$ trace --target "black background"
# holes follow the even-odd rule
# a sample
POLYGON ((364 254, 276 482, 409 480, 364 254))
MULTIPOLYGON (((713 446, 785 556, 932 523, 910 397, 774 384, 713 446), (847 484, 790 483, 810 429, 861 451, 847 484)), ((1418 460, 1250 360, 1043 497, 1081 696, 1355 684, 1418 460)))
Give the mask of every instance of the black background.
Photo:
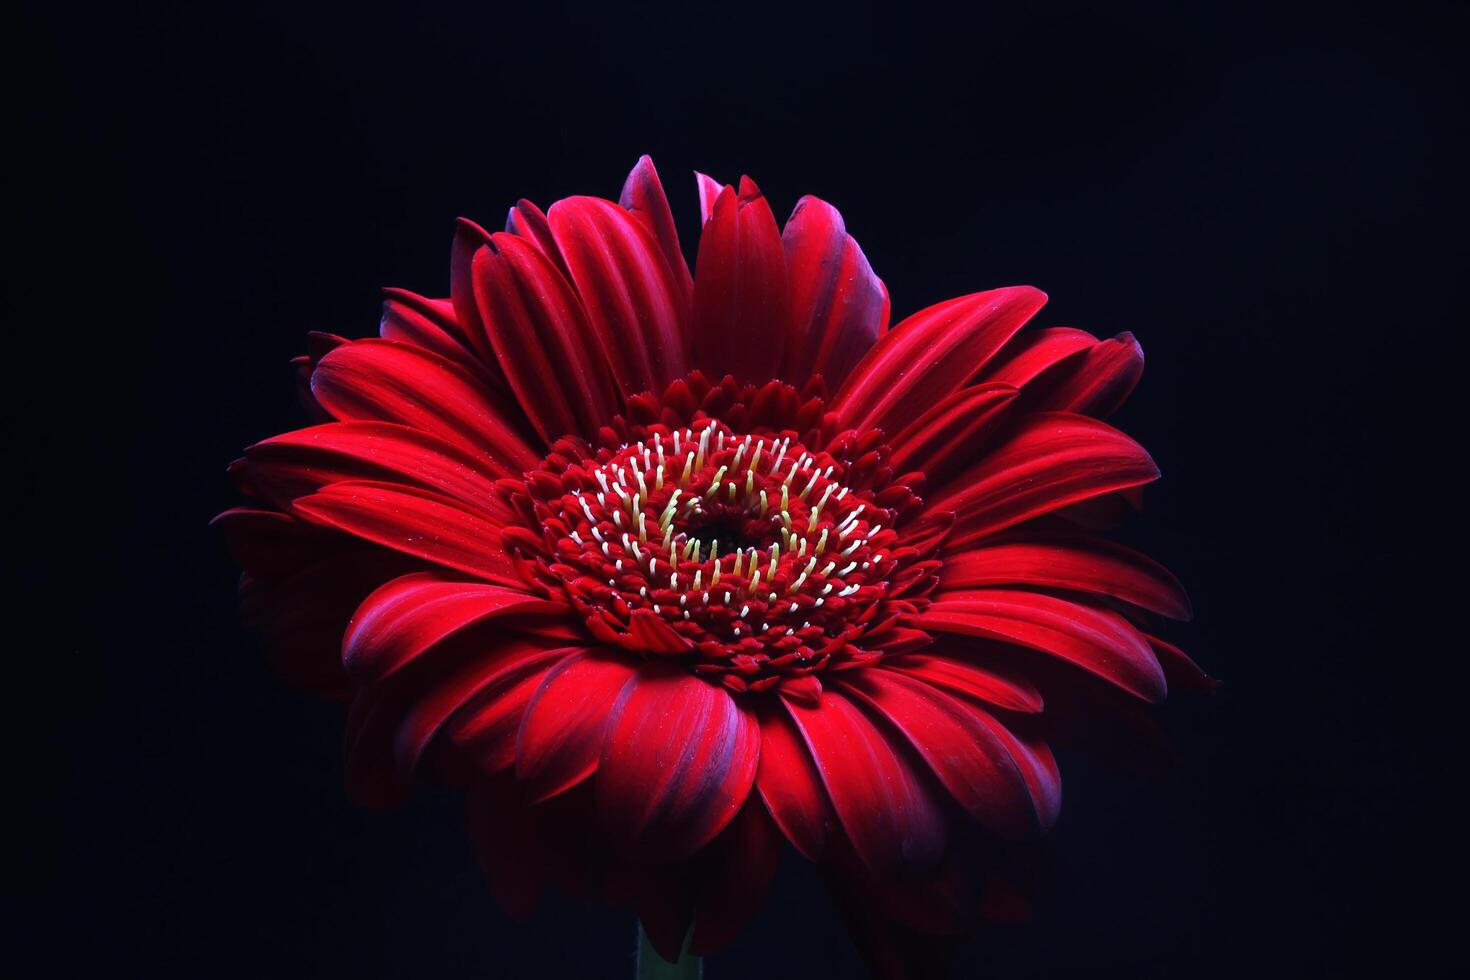
MULTIPOLYGON (((783 216, 808 191, 838 204, 903 314, 960 292, 1028 281, 1053 296, 1038 323, 1137 333, 1150 359, 1143 385, 1120 418, 1165 470, 1135 537, 1182 576, 1196 600, 1197 621, 1172 634, 1227 685, 1214 699, 1181 698, 1162 712, 1179 758, 1166 768, 1100 746, 1062 754, 1068 804, 1050 844, 1051 883, 1033 926, 998 931, 967 946, 959 976, 1332 976, 1413 972, 1438 930, 1421 862, 1438 860, 1427 732, 1416 727, 1429 656, 1409 643, 1394 603, 1404 526, 1431 522, 1391 501, 1392 490, 1428 475, 1409 463, 1424 429, 1403 420, 1427 365, 1450 357, 1447 305, 1464 246, 1439 224, 1450 200, 1449 146, 1464 122, 1451 46, 1465 36, 1450 7, 1010 5, 931 17, 916 9, 773 6, 406 5, 395 11, 353 5, 159 3, 29 9, 10 41, 21 135, 7 154, 24 169, 6 192, 24 260, 10 283, 9 447, 27 504, 11 511, 11 567, 21 573, 8 658, 42 667, 43 681, 8 688, 15 716, 39 709, 16 744, 35 775, 17 882, 38 974, 98 965, 114 976, 630 977, 632 914, 553 902, 531 926, 511 925, 489 900, 465 844, 454 799, 432 793, 388 816, 358 811, 341 792, 340 712, 284 689, 234 618, 234 570, 205 522, 233 501, 222 470, 244 444, 302 424, 286 364, 312 328, 360 336, 375 331, 380 285, 444 294, 451 220, 462 213, 493 227, 515 197, 614 196, 638 153, 654 155, 691 244, 695 167, 726 181, 751 173, 783 216)), ((706 969, 711 978, 859 975, 860 964, 805 867, 791 861, 756 925, 706 969)))

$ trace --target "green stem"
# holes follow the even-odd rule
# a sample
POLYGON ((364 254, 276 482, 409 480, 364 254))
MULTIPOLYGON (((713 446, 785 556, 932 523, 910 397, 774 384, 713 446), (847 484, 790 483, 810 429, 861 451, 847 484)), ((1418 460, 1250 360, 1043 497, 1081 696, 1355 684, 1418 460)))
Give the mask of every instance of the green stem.
POLYGON ((639 941, 637 959, 637 980, 699 980, 702 976, 702 958, 687 954, 688 938, 676 964, 670 963, 662 958, 655 950, 649 941, 640 922, 638 929, 639 941))

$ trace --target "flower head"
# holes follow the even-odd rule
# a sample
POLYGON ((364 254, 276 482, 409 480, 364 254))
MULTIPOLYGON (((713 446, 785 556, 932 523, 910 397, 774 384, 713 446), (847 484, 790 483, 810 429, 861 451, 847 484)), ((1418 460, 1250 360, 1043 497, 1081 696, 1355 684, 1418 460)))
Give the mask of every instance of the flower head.
POLYGON ((1159 474, 1143 448, 1103 421, 1133 390, 1144 361, 1131 334, 1103 341, 1071 327, 1022 331, 1046 298, 1029 286, 988 290, 929 306, 889 329, 889 296, 833 207, 808 196, 781 229, 750 179, 733 188, 699 176, 703 224, 692 276, 653 164, 643 157, 617 202, 574 196, 543 212, 522 200, 498 234, 462 221, 453 244, 448 299, 389 290, 379 337, 352 341, 319 334, 298 364, 305 400, 321 423, 253 445, 232 471, 250 502, 218 518, 243 567, 245 608, 270 636, 282 667, 301 682, 350 699, 349 780, 366 802, 392 802, 429 774, 467 787, 473 832, 496 893, 513 912, 527 913, 544 882, 635 902, 655 944, 672 955, 692 925, 696 953, 728 940, 757 906, 782 838, 844 882, 863 908, 921 929, 954 930, 973 920, 985 896, 954 887, 959 842, 972 831, 1008 840, 1043 831, 1058 815, 1060 777, 1039 725, 1049 661, 1150 702, 1164 698, 1168 681, 1209 684, 1182 652, 1144 631, 1149 616, 1187 617, 1185 594, 1163 568, 1093 530, 1159 474))

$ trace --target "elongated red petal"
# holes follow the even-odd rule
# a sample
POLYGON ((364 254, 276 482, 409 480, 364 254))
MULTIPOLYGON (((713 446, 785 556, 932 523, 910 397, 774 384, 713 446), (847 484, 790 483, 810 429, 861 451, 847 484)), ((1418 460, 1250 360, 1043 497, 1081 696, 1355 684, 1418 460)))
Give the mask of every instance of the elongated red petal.
POLYGON ((1191 615, 1189 600, 1179 582, 1164 567, 1136 551, 1092 535, 1037 532, 1019 532, 988 543, 981 543, 947 557, 940 571, 941 591, 1012 585, 1031 586, 1106 595, 1171 618, 1188 619, 1191 615))
POLYGON ((688 310, 692 299, 693 280, 682 252, 672 213, 656 169, 650 157, 644 154, 639 159, 625 181, 619 199, 620 205, 644 221, 653 235, 668 266, 681 309, 688 310))
POLYGON ((365 480, 405 484, 436 491, 477 510, 496 523, 507 523, 514 516, 495 491, 494 480, 500 475, 485 465, 482 459, 430 433, 395 423, 369 421, 330 423, 279 435, 246 449, 248 472, 255 486, 277 505, 289 509, 291 502, 326 485, 347 480, 365 480))
POLYGON ((1036 408, 1073 412, 1100 418, 1108 416, 1123 404, 1136 386, 1144 370, 1144 357, 1142 349, 1132 334, 1125 332, 1112 339, 1101 341, 1074 361, 1070 361, 1037 380, 1037 387, 1045 389, 1036 402, 1036 408))
POLYGON ((245 571, 259 575, 275 575, 288 574, 333 553, 333 542, 342 540, 336 532, 306 522, 282 512, 251 507, 235 507, 220 513, 209 523, 222 531, 231 556, 245 571))
POLYGON ((780 857, 780 836, 767 813, 757 800, 751 799, 711 847, 714 854, 709 866, 701 868, 690 947, 690 955, 701 956, 716 952, 733 941, 756 915, 775 875, 780 857))
POLYGON ((1085 500, 1152 482, 1160 473, 1150 457, 1136 442, 1104 423, 1082 416, 1064 413, 1043 413, 1023 421, 1003 443, 991 450, 981 462, 958 476, 928 503, 932 510, 955 512, 956 522, 944 544, 949 553, 999 530, 1085 500))
POLYGON ((1008 838, 1021 838, 1039 830, 1028 789, 1010 754, 982 719, 989 718, 980 708, 961 701, 920 680, 894 671, 855 671, 841 681, 842 688, 884 716, 906 738, 954 798, 983 826, 1008 838))
POLYGON ((857 853, 870 868, 882 874, 906 873, 917 874, 937 864, 944 850, 946 831, 942 814, 908 757, 843 692, 827 691, 817 708, 788 701, 784 702, 813 757, 837 817, 857 853))
POLYGON ((728 373, 742 381, 761 384, 779 376, 790 336, 786 263, 777 226, 768 203, 753 182, 743 177, 738 193, 729 187, 721 192, 701 236, 694 283, 692 333, 693 364, 717 379, 728 373))
POLYGON ((1012 386, 997 384, 980 384, 957 391, 925 413, 893 439, 894 453, 889 463, 896 473, 923 471, 930 486, 940 486, 949 476, 980 458, 988 442, 988 437, 1018 392, 1012 386))
POLYGON ((310 520, 336 528, 382 546, 519 590, 525 585, 500 543, 499 527, 440 494, 400 485, 362 481, 337 482, 295 502, 294 509, 310 520))
POLYGON ((998 639, 1041 651, 1070 662, 1148 701, 1162 701, 1168 691, 1163 671, 1145 639, 1119 615, 1039 593, 990 589, 955 593, 936 601, 914 620, 920 628, 998 639))
POLYGON ((994 717, 987 715, 980 719, 1005 748, 1023 777, 1034 807, 1037 821, 1042 830, 1050 829, 1055 823, 1060 812, 1062 797, 1060 770, 1048 745, 1040 739, 1016 734, 994 717))
POLYGON ((455 712, 484 692, 494 693, 540 667, 547 668, 576 650, 552 648, 535 638, 510 637, 499 643, 482 643, 471 649, 458 649, 434 672, 407 672, 387 682, 361 687, 350 709, 346 735, 348 788, 361 801, 374 807, 398 802, 405 796, 418 761, 455 712))
POLYGON ((788 285, 791 299, 792 347, 785 373, 787 381, 798 385, 815 373, 825 378, 829 390, 836 390, 887 326, 887 294, 856 241, 846 232, 845 223, 836 208, 813 196, 802 197, 784 226, 781 239, 786 261, 788 285))
POLYGON ((482 692, 512 683, 529 672, 583 652, 582 648, 572 647, 564 648, 550 647, 544 639, 516 637, 507 641, 450 672, 435 676, 431 685, 415 696, 409 711, 395 733, 393 753, 404 779, 410 777, 432 741, 455 713, 482 692))
POLYGON ((547 216, 533 203, 522 198, 508 213, 505 231, 524 239, 528 245, 540 253, 565 278, 570 281, 570 271, 551 231, 547 216))
POLYGON ((571 197, 553 204, 548 215, 552 232, 565 258, 591 324, 623 394, 662 390, 666 384, 688 372, 687 340, 682 329, 680 304, 667 265, 652 234, 643 222, 611 202, 589 197, 571 197))
POLYGON ((584 780, 596 770, 602 751, 607 721, 620 691, 634 674, 634 662, 624 656, 590 651, 566 659, 548 674, 525 709, 517 739, 516 774, 526 784, 529 801, 537 802, 558 794, 584 780))
POLYGON ((830 406, 849 425, 857 428, 878 427, 894 434, 910 424, 936 402, 951 395, 982 371, 988 360, 1046 303, 1045 293, 1028 286, 991 290, 953 299, 918 312, 887 332, 852 371, 830 406))
POLYGON ((1002 672, 998 669, 979 665, 956 656, 923 653, 885 659, 882 667, 917 677, 935 686, 1017 712, 1036 713, 1043 709, 1043 697, 1034 684, 1022 677, 1002 672))
POLYGON ((977 380, 1009 384, 1019 389, 1062 362, 1078 356, 1099 344, 1098 338, 1085 331, 1068 327, 1055 327, 1029 331, 1018 335, 999 353, 981 374, 977 380))
POLYGON ((485 372, 485 364, 465 335, 456 318, 451 300, 445 299, 430 299, 402 289, 390 288, 384 290, 384 302, 379 331, 380 338, 426 348, 469 371, 484 376, 488 384, 493 378, 485 372))
POLYGON ((476 254, 473 267, 476 295, 484 328, 510 386, 533 426, 547 445, 568 433, 592 437, 621 407, 604 357, 581 304, 570 285, 539 251, 516 236, 500 233, 476 254))
POLYGON ((540 456, 529 447, 516 412, 464 369, 424 349, 389 341, 370 339, 341 344, 322 358, 311 378, 312 394, 336 419, 393 422, 428 431, 483 459, 500 475, 517 476, 536 465, 540 456))
POLYGON ((518 733, 525 709, 551 669, 562 659, 576 651, 556 650, 539 659, 525 661, 515 670, 498 677, 493 685, 485 686, 469 701, 462 705, 444 725, 444 735, 471 766, 487 774, 499 773, 514 766, 518 733))
POLYGON ((695 172, 701 220, 701 227, 711 219, 713 215, 715 202, 727 186, 702 173, 695 172))
POLYGON ((722 689, 679 668, 645 664, 622 690, 612 713, 596 780, 597 807, 611 835, 636 851, 672 859, 692 853, 719 833, 733 818, 749 794, 757 769, 760 737, 758 723, 722 689))
POLYGON ((474 222, 464 218, 458 218, 451 248, 450 277, 450 300, 456 320, 467 343, 476 353, 490 382, 489 386, 496 396, 509 396, 509 388, 486 338, 479 316, 473 290, 472 269, 473 256, 490 238, 489 232, 474 222))
POLYGON ((417 573, 393 579, 367 597, 350 620, 342 644, 343 666, 358 683, 377 683, 452 637, 480 624, 513 616, 570 614, 570 608, 563 603, 529 595, 522 591, 484 583, 451 581, 436 573, 417 573))
POLYGON ((1221 686, 1221 682, 1210 676, 1191 658, 1178 647, 1159 638, 1145 633, 1144 635, 1158 658, 1171 688, 1187 690, 1197 693, 1213 693, 1221 686))
POLYGON ((761 730, 761 751, 756 786, 772 818, 795 848, 810 860, 816 861, 821 857, 831 818, 831 809, 811 754, 789 716, 777 707, 771 706, 759 714, 761 730))

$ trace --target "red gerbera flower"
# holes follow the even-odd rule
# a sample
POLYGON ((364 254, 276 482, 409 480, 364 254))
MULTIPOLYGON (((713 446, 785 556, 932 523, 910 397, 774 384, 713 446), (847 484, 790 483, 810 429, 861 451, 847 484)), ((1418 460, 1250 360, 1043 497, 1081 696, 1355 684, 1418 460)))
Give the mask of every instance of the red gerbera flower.
POLYGON ((1147 614, 1183 619, 1190 609, 1178 582, 1154 562, 1088 530, 1159 473, 1142 447, 1102 421, 1137 383, 1144 357, 1131 334, 1103 341, 1071 327, 1021 331, 1046 298, 1030 286, 983 291, 923 309, 889 330, 889 297, 834 207, 807 196, 780 230, 757 186, 698 179, 703 228, 691 277, 657 173, 645 156, 630 174, 619 202, 573 196, 544 212, 521 200, 499 234, 461 221, 453 246, 448 300, 389 290, 379 337, 354 341, 318 334, 299 365, 306 398, 323 423, 255 444, 232 470, 251 503, 218 518, 244 569, 244 601, 294 678, 352 700, 347 739, 350 784, 365 801, 391 803, 428 770, 468 788, 474 834, 496 894, 513 913, 528 913, 543 882, 636 904, 652 942, 672 959, 692 924, 692 951, 702 954, 730 938, 758 904, 782 838, 844 882, 849 909, 940 931, 964 927, 980 899, 963 887, 953 856, 969 822, 1002 839, 1036 834, 1058 815, 1059 772, 1034 720, 1043 705, 1035 680, 1045 661, 1059 661, 1150 702, 1164 698, 1167 678, 1205 682, 1183 653, 1143 631, 1147 614))

